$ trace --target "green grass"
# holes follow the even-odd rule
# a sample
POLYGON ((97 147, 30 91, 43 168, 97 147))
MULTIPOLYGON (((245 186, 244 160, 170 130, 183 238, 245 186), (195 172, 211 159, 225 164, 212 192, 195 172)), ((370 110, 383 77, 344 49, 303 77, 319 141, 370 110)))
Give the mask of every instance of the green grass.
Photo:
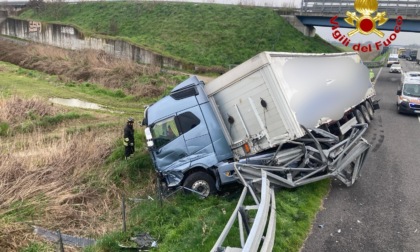
MULTIPOLYGON (((79 3, 69 5, 58 3, 47 5, 46 9, 36 12, 28 10, 20 16, 21 18, 76 25, 83 30, 85 35, 101 34, 106 36, 123 38, 166 55, 207 66, 218 65, 227 67, 232 64, 238 64, 262 51, 327 52, 335 52, 340 51, 318 37, 308 38, 295 30, 271 9, 221 5, 123 2, 113 3, 106 2, 90 3, 79 3)), ((155 195, 150 195, 155 201, 145 200, 138 203, 127 200, 127 232, 123 233, 120 229, 109 232, 101 237, 97 237, 99 243, 83 251, 120 251, 119 244, 132 244, 128 238, 139 233, 149 232, 158 242, 158 248, 151 251, 209 251, 219 236, 237 203, 240 193, 236 191, 226 196, 213 196, 203 200, 191 195, 176 194, 161 204, 155 195)), ((56 77, 0 62, 0 96, 5 97, 16 95, 28 98, 34 96, 42 97, 46 99, 53 97, 73 98, 96 103, 122 114, 103 111, 88 111, 80 109, 72 109, 68 113, 42 119, 37 117, 33 123, 44 124, 58 124, 67 120, 81 120, 80 124, 66 128, 67 133, 112 127, 121 123, 129 115, 134 115, 140 119, 143 113, 143 105, 149 104, 158 98, 140 100, 119 90, 109 90, 92 83, 62 83, 56 77), (104 114, 108 117, 108 122, 98 122, 104 114)), ((299 251, 310 230, 311 225, 323 199, 329 190, 329 179, 292 190, 282 190, 276 193, 276 235, 274 251, 299 251)), ((122 160, 124 150, 121 140, 116 142, 103 168, 109 175, 109 182, 99 181, 98 174, 86 174, 84 182, 90 186, 101 188, 108 183, 118 186, 120 190, 128 195, 135 195, 146 187, 153 186, 145 175, 153 172, 152 163, 148 153, 144 151, 144 138, 141 127, 136 126, 136 151, 134 157, 128 161, 122 160)), ((41 199, 38 206, 16 204, 7 220, 14 221, 26 220, 32 215, 42 211, 44 204, 41 199), (22 213, 17 214, 17 209, 23 209, 22 213)), ((238 226, 237 222, 226 239, 225 245, 239 246, 238 226)), ((21 251, 47 251, 52 248, 42 243, 32 243, 21 251)), ((8 131, 8 124, 0 123, 1 135, 8 131)), ((172 88, 168 86, 165 92, 166 95, 172 88)), ((140 78, 158 78, 158 75, 140 78)))
POLYGON ((9 124, 5 122, 0 122, 0 136, 7 136, 9 133, 9 124))
POLYGON ((55 250, 53 249, 55 248, 48 245, 41 243, 32 243, 27 247, 19 251, 22 252, 47 252, 55 250))
MULTIPOLYGON (((135 234, 147 232, 157 239, 159 247, 152 251, 209 251, 212 247, 223 229, 237 203, 239 192, 227 196, 213 196, 207 199, 203 200, 191 195, 177 194, 164 201, 161 207, 156 195, 151 194, 155 201, 143 201, 139 203, 127 202, 129 206, 127 214, 127 232, 122 234, 121 229, 108 233, 102 237, 98 237, 98 244, 84 251, 118 251, 120 244, 130 244, 129 238, 135 234)), ((299 251, 308 233, 315 215, 319 209, 321 201, 327 193, 330 181, 326 180, 293 190, 282 190, 276 194, 277 222, 275 245, 275 251, 299 251)), ((154 182, 144 178, 145 174, 153 172, 152 164, 148 153, 144 151, 144 136, 141 129, 137 129, 135 137, 138 148, 133 158, 128 161, 122 160, 124 149, 121 141, 116 142, 112 153, 107 159, 105 169, 110 170, 109 183, 114 184, 127 193, 133 194, 154 182)), ((49 82, 47 77, 39 73, 31 75, 20 75, 8 64, 0 63, 12 72, 2 71, 0 75, 6 77, 12 83, 20 82, 20 86, 2 86, 4 93, 16 93, 24 95, 45 95, 32 90, 32 88, 46 90, 51 94, 56 95, 70 93, 73 98, 90 100, 94 98, 98 100, 111 100, 106 92, 89 92, 85 90, 92 85, 70 86, 49 82)), ((27 220, 32 216, 43 211, 44 206, 41 199, 38 205, 33 202, 26 202, 16 203, 7 217, 9 221, 18 221, 27 220)), ((37 123, 58 123, 66 118, 78 118, 84 114, 71 112, 54 117, 38 118, 37 123)), ((69 132, 80 130, 87 130, 91 128, 110 127, 120 120, 121 115, 115 114, 115 123, 92 124, 91 119, 88 115, 89 124, 80 124, 77 129, 70 127, 69 132)), ((236 223, 226 240, 225 244, 233 246, 239 246, 238 226, 236 223)), ((85 182, 91 186, 99 182, 96 174, 86 174, 85 182)), ((39 247, 41 252, 44 245, 36 243, 24 248, 24 251, 36 251, 39 247)), ((131 107, 138 106, 137 102, 116 97, 112 99, 121 99, 131 107)), ((100 182, 96 187, 101 188, 104 182, 100 182)))
MULTIPOLYGON (((85 251, 112 251, 116 244, 131 245, 129 237, 144 233, 148 233, 158 241, 158 248, 151 251, 210 251, 222 231, 235 207, 240 193, 240 189, 227 196, 212 196, 204 200, 191 195, 176 194, 169 201, 165 200, 162 204, 156 200, 144 200, 139 203, 127 202, 131 209, 128 214, 127 232, 123 233, 119 230, 100 239, 99 244, 85 251)), ((282 190, 276 193, 276 237, 273 251, 299 251, 311 225, 322 199, 327 193, 329 186, 329 181, 327 180, 292 190, 282 190)), ((240 247, 238 223, 235 223, 225 241, 224 246, 233 246, 240 247)), ((246 201, 252 203, 249 195, 246 201)))
POLYGON ((26 19, 74 25, 82 29, 85 34, 99 34, 122 38, 165 55, 197 64, 207 66, 222 66, 227 67, 232 64, 239 64, 262 51, 311 52, 335 52, 340 51, 317 36, 313 38, 307 37, 295 29, 289 24, 272 9, 240 6, 208 4, 177 3, 133 2, 106 2, 86 3, 81 2, 74 4, 55 3, 46 5, 38 11, 27 10, 18 17, 26 19))
POLYGON ((137 98, 125 94, 120 90, 110 90, 91 83, 64 83, 59 81, 55 76, 51 76, 37 71, 25 69, 4 62, 0 62, 0 66, 8 70, 6 71, 0 71, 0 97, 7 97, 14 95, 28 98, 36 96, 48 99, 57 97, 62 98, 76 98, 84 101, 96 103, 112 111, 117 111, 122 113, 142 115, 143 111, 143 105, 152 103, 153 99, 145 99, 139 102, 137 98))
POLYGON ((36 199, 30 201, 25 199, 23 199, 20 201, 12 203, 8 209, 7 213, 0 216, 0 220, 7 222, 21 222, 30 221, 31 219, 39 217, 43 213, 45 208, 47 205, 47 201, 43 195, 39 195, 36 199))

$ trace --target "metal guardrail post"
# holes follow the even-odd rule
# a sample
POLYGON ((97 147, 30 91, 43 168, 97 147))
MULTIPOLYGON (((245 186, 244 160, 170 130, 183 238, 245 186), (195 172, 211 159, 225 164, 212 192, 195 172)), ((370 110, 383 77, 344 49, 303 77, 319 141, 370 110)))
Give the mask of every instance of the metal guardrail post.
POLYGON ((58 252, 64 252, 64 248, 62 236, 60 231, 58 228, 57 232, 58 238, 58 252))
MULTIPOLYGON (((242 176, 241 181, 245 182, 243 190, 236 207, 221 234, 211 250, 211 252, 219 252, 223 251, 228 252, 247 251, 258 252, 256 251, 267 252, 272 251, 274 245, 276 221, 275 200, 274 190, 270 188, 270 182, 267 177, 267 173, 263 170, 260 178, 254 180, 250 183, 256 183, 261 185, 261 201, 255 205, 249 206, 244 206, 243 203, 248 192, 254 191, 242 176), (238 220, 239 228, 239 232, 241 243, 241 248, 235 247, 222 247, 223 244, 232 227, 236 220, 238 220), (246 230, 246 215, 243 210, 247 211, 256 210, 257 212, 252 223, 251 230, 244 232, 244 227, 246 230), (245 240, 245 232, 247 236, 245 240)), ((235 168, 236 172, 240 174, 238 170, 235 168)))
POLYGON ((126 197, 122 196, 122 204, 121 202, 122 210, 122 223, 123 221, 122 225, 123 223, 122 230, 124 232, 126 232, 126 213, 125 198, 126 197))

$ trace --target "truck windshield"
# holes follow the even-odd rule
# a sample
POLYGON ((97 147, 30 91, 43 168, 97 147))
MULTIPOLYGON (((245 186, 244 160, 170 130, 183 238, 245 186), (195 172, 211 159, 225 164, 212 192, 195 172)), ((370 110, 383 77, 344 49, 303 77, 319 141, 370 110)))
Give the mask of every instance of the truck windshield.
POLYGON ((420 84, 405 84, 403 90, 403 95, 407 96, 416 97, 420 97, 420 84))
POLYGON ((152 135, 155 142, 155 146, 158 148, 162 147, 173 140, 179 136, 179 132, 176 126, 175 119, 175 117, 171 117, 155 124, 151 130, 152 135))
POLYGON ((156 123, 151 129, 152 137, 153 137, 156 148, 160 148, 173 140, 183 134, 191 130, 200 124, 200 120, 193 113, 189 112, 185 112, 178 115, 164 120, 156 123))

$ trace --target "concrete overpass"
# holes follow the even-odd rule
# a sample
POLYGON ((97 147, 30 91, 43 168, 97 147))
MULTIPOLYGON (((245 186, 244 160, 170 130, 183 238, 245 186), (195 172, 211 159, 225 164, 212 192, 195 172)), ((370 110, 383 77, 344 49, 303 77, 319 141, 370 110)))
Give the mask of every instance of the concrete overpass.
MULTIPOLYGON (((337 22, 340 28, 356 28, 353 26, 344 21, 347 16, 347 12, 355 12, 358 17, 362 17, 362 14, 356 11, 354 5, 354 1, 346 0, 302 0, 301 7, 295 15, 305 26, 312 26, 331 27, 335 26, 331 22, 331 18, 338 17, 333 21, 337 22)), ((407 0, 403 1, 397 0, 392 0, 388 1, 379 1, 377 10, 371 13, 371 17, 374 18, 377 13, 384 12, 389 19, 382 25, 376 27, 381 30, 394 31, 398 21, 400 31, 409 32, 420 32, 420 1, 407 0), (398 15, 403 18, 398 19, 398 15)))
MULTIPOLYGON (((340 28, 356 28, 344 21, 347 12, 355 12, 358 17, 362 16, 354 8, 355 1, 351 0, 302 0, 299 8, 295 9, 295 14, 284 16, 289 22, 306 35, 311 36, 315 35, 315 31, 314 26, 327 27, 333 27, 330 18, 337 17, 335 20, 340 28)), ((397 23, 397 17, 401 16, 404 22, 400 26, 400 31, 411 32, 420 32, 420 1, 414 0, 386 0, 378 2, 378 7, 376 12, 372 13, 372 19, 378 12, 386 12, 387 17, 389 18, 387 22, 376 28, 383 30, 393 31, 397 23)), ((4 10, 10 13, 19 11, 27 5, 29 1, 5 1, 0 3, 0 11, 4 10)), ((272 1, 259 1, 257 2, 269 8, 283 9, 282 7, 274 6, 272 1)), ((248 5, 257 6, 256 1, 250 1, 248 5)), ((0 12, 0 22, 4 19, 4 15, 0 12)), ((75 0, 67 0, 64 2, 78 2, 75 0)), ((240 3, 246 6, 248 2, 245 1, 240 3)), ((207 2, 204 0, 197 0, 197 2, 207 2)), ((212 0, 208 2, 216 3, 216 0, 212 0)), ((159 0, 163 2, 172 0, 159 0)), ((83 0, 86 1, 98 1, 96 0, 83 0)), ((290 11, 290 7, 284 7, 287 9, 290 11)), ((226 0, 224 2, 228 3, 230 1, 226 0)), ((232 4, 236 1, 232 0, 232 4)))

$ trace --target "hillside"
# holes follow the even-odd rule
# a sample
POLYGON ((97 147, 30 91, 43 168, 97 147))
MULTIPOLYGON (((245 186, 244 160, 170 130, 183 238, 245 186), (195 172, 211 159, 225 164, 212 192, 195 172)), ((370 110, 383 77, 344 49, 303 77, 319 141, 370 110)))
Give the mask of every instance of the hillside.
MULTIPOLYGON (((150 233, 158 242, 158 248, 150 251, 209 251, 220 234, 238 200, 238 190, 228 191, 204 200, 178 193, 159 203, 155 183, 155 175, 150 158, 145 148, 143 130, 137 123, 142 119, 143 106, 152 103, 189 75, 181 73, 164 71, 159 68, 111 58, 102 52, 90 51, 72 51, 32 44, 20 45, 0 41, 0 251, 55 251, 58 245, 34 235, 32 225, 42 226, 51 230, 59 230, 64 234, 93 238, 98 241, 95 246, 83 249, 65 246, 65 251, 121 251, 120 245, 133 245, 129 238, 140 233, 150 233), (134 157, 128 161, 123 160, 122 129, 128 116, 136 119, 136 151, 134 157), (95 110, 53 104, 49 98, 74 98, 98 104, 107 109, 95 110), (127 231, 122 233, 121 202, 124 197, 127 209, 127 231)), ((46 5, 37 11, 28 10, 20 17, 72 24, 82 27, 86 34, 100 33, 110 37, 119 36, 172 56, 187 59, 198 64, 229 66, 243 61, 263 50, 321 52, 338 51, 318 38, 306 38, 287 24, 272 10, 261 8, 184 4, 136 3, 80 3, 68 5, 57 3, 46 5)), ((299 251, 310 229, 312 222, 329 187, 329 180, 291 190, 282 190, 276 194, 277 227, 276 232, 275 251, 299 251)), ((235 245, 240 243, 238 235, 228 235, 227 243, 235 245)))
POLYGON ((222 66, 228 68, 232 65, 238 64, 263 51, 310 52, 335 52, 339 50, 317 36, 313 38, 307 37, 296 30, 281 17, 275 10, 268 8, 207 4, 180 3, 134 2, 100 2, 92 3, 80 2, 75 4, 55 3, 45 4, 35 10, 31 9, 23 12, 19 18, 50 22, 56 22, 74 25, 80 28, 87 34, 100 34, 104 36, 119 37, 168 56, 188 61, 198 65, 207 66, 222 66))

